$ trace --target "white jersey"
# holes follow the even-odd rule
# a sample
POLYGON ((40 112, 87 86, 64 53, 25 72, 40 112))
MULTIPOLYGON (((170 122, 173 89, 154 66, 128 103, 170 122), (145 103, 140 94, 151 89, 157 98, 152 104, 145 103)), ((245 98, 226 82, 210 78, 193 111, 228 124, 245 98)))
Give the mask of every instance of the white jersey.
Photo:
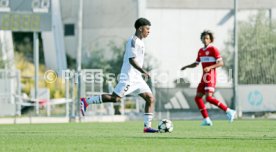
POLYGON ((143 66, 145 49, 144 42, 136 36, 134 35, 129 38, 127 42, 125 51, 124 56, 123 64, 121 69, 120 80, 122 82, 131 82, 144 80, 142 78, 141 72, 140 72, 131 65, 129 61, 129 58, 131 58, 135 57, 135 59, 138 65, 141 67, 143 66))

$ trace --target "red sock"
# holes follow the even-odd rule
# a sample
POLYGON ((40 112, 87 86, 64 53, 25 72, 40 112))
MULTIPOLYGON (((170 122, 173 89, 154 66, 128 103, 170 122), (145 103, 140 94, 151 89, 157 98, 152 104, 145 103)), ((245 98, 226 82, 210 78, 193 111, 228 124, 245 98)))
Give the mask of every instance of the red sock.
POLYGON ((217 106, 224 111, 226 111, 228 107, 222 103, 220 102, 216 99, 211 96, 207 96, 206 98, 206 102, 207 100, 208 102, 217 106))
POLYGON ((203 118, 207 118, 208 117, 208 113, 203 100, 202 97, 200 97, 196 96, 195 99, 195 101, 203 117, 203 118))

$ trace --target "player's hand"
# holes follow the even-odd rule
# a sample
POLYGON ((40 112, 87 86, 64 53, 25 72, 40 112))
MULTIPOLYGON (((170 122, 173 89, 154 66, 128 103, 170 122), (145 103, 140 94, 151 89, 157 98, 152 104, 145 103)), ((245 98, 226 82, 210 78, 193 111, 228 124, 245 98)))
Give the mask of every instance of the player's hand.
POLYGON ((150 78, 151 77, 149 73, 145 72, 147 73, 144 73, 144 76, 148 78, 150 78))
POLYGON ((145 80, 147 80, 151 78, 150 74, 146 72, 145 72, 141 75, 143 76, 145 80))
POLYGON ((208 72, 212 69, 209 67, 205 67, 204 70, 204 72, 208 72))
POLYGON ((186 69, 186 66, 183 67, 179 70, 183 70, 182 71, 186 69))

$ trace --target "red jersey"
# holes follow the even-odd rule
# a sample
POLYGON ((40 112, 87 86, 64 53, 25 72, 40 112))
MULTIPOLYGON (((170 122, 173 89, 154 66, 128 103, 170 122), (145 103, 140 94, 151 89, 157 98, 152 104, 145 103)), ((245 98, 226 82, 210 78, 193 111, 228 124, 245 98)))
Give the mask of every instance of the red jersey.
MULTIPOLYGON (((198 51, 198 55, 196 61, 196 63, 201 63, 202 65, 203 70, 206 67, 216 64, 216 63, 218 60, 222 60, 222 59, 218 50, 216 47, 210 45, 208 46, 206 47, 208 48, 202 48, 198 51)), ((215 69, 213 69, 214 74, 215 73, 215 69)), ((211 73, 211 71, 207 72, 210 73, 211 73)), ((207 73, 205 72, 203 71, 203 73, 207 73)))
MULTIPOLYGON (((216 47, 210 45, 206 48, 202 48, 198 51, 198 55, 196 61, 196 63, 200 63, 201 61, 202 67, 204 69, 206 67, 216 64, 217 61, 222 59, 218 50, 216 47)), ((213 92, 215 91, 216 81, 216 69, 212 69, 208 72, 204 72, 204 70, 203 71, 203 73, 201 81, 198 86, 197 91, 203 94, 206 92, 213 92)))

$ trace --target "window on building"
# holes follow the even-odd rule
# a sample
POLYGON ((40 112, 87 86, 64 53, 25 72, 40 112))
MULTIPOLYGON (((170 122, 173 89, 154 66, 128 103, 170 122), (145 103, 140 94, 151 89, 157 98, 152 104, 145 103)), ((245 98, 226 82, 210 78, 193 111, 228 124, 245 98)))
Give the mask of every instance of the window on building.
POLYGON ((74 36, 75 34, 75 25, 73 24, 65 24, 64 27, 64 35, 67 36, 74 36))

